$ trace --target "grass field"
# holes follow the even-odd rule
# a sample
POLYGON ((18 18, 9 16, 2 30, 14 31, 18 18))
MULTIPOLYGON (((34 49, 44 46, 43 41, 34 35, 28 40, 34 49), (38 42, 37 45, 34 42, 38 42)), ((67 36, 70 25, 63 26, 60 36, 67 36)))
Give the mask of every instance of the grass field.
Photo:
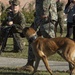
MULTIPOLYGON (((30 72, 22 71, 18 71, 12 68, 0 68, 0 75, 30 75, 31 73, 30 72)), ((36 75, 51 75, 47 72, 45 71, 39 71, 34 74, 36 75)), ((53 72, 54 75, 69 75, 69 73, 63 72, 53 72)))
MULTIPOLYGON (((28 43, 26 39, 22 39, 26 42, 26 44, 23 51, 22 50, 22 54, 21 52, 17 53, 12 52, 13 48, 13 43, 12 38, 9 38, 7 44, 5 52, 1 52, 3 53, 0 55, 2 57, 7 57, 20 58, 27 58, 28 56, 28 43)), ((6 68, 2 67, 4 68, 0 68, 0 75, 30 75, 30 73, 25 71, 18 71, 14 68, 6 68)), ((49 60, 50 60, 57 61, 55 60, 60 61, 66 61, 57 54, 55 54, 53 55, 50 57, 49 56, 49 60)), ((39 71, 41 72, 38 72, 34 75, 49 75, 49 73, 44 71, 39 71)), ((54 72, 54 75, 69 75, 69 73, 61 72, 54 72)))
MULTIPOLYGON (((16 69, 12 68, 0 68, 0 75, 30 75, 31 73, 32 72, 22 71, 17 71, 16 69)), ((44 71, 39 71, 34 74, 36 75, 50 75, 48 72, 44 71)), ((69 75, 69 73, 63 72, 53 72, 54 75, 69 75)))

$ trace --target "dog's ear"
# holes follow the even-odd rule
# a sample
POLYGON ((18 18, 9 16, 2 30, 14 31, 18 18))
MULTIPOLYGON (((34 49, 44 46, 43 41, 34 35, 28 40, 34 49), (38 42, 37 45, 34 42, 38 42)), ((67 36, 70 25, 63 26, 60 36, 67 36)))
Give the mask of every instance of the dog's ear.
POLYGON ((22 32, 25 37, 28 38, 33 35, 36 31, 31 27, 25 27, 22 32))

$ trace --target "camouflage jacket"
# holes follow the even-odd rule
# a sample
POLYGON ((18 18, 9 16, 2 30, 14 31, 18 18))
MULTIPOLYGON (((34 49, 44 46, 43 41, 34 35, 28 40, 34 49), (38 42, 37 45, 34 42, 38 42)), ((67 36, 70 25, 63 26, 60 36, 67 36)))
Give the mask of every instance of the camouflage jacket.
POLYGON ((15 27, 17 32, 22 32, 22 29, 25 28, 26 23, 25 18, 22 12, 18 12, 17 14, 13 14, 13 13, 14 12, 10 11, 7 16, 5 20, 2 24, 2 26, 9 26, 7 24, 9 16, 11 19, 9 20, 13 21, 15 27))
POLYGON ((47 16, 51 15, 50 19, 51 17, 51 20, 53 20, 57 21, 57 12, 56 1, 54 0, 36 0, 36 8, 35 6, 36 12, 36 16, 39 16, 40 17, 44 15, 49 15, 47 16))

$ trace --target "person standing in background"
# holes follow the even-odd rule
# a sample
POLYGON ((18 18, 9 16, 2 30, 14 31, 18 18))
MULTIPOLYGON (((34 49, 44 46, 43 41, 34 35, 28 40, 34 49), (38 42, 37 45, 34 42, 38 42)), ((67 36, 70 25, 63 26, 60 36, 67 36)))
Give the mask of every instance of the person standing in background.
POLYGON ((66 37, 71 38, 72 32, 73 34, 73 38, 75 41, 75 0, 68 0, 68 2, 65 7, 65 11, 64 9, 65 14, 67 14, 67 32, 66 37))

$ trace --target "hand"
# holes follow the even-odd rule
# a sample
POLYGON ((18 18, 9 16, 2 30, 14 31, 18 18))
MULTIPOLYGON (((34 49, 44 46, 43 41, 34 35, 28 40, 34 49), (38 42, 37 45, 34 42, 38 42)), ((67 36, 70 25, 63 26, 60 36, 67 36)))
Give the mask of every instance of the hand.
POLYGON ((10 21, 6 23, 10 26, 13 25, 13 21, 10 21))

